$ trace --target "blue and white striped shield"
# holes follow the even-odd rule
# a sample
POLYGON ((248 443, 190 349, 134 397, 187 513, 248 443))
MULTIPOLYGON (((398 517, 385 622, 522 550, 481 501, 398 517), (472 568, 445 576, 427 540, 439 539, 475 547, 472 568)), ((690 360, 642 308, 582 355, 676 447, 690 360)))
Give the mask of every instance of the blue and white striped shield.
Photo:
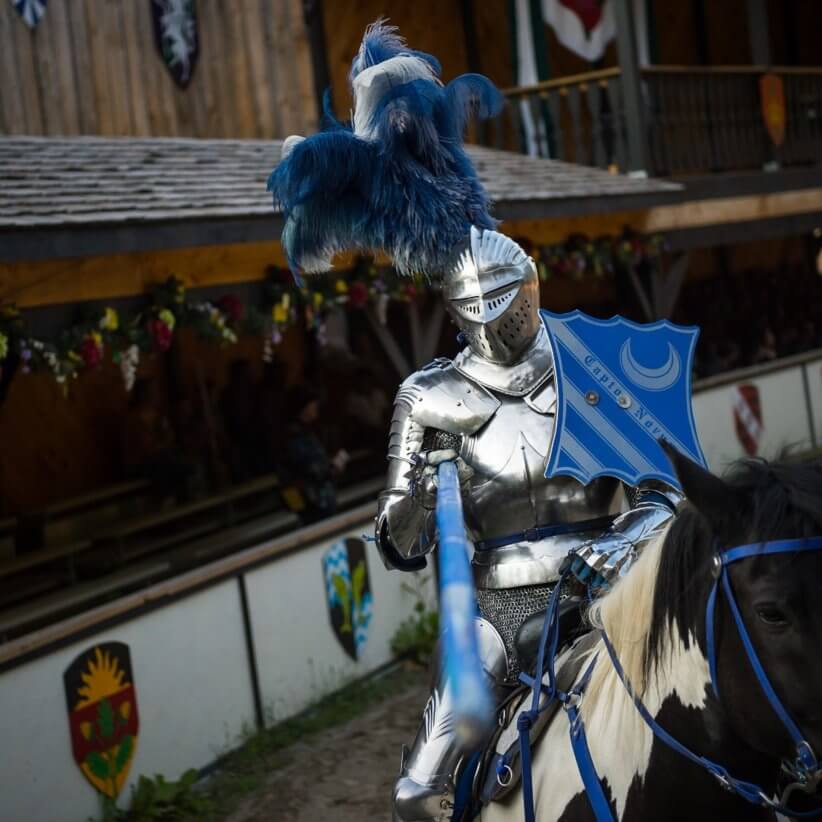
POLYGON ((554 439, 545 476, 569 475, 586 484, 598 476, 614 476, 633 486, 643 479, 658 479, 679 488, 679 483, 659 441, 665 440, 698 464, 705 465, 695 427, 691 403, 691 379, 692 361, 699 328, 678 326, 666 320, 648 324, 638 324, 620 317, 599 321, 577 310, 563 315, 541 311, 553 347, 557 390, 557 407, 554 439))

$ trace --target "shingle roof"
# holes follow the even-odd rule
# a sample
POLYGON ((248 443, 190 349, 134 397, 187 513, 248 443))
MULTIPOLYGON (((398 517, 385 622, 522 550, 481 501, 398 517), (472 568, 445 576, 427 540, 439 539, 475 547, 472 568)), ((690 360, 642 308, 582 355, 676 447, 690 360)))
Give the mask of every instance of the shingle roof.
MULTIPOLYGON (((102 223, 263 215, 271 215, 271 200, 265 189, 267 175, 280 158, 281 141, 106 138, 2 138, 0 144, 0 227, 85 223, 102 223)), ((591 168, 477 147, 469 147, 480 177, 498 206, 510 201, 555 200, 568 198, 625 196, 676 191, 678 186, 651 179, 634 179, 591 168)))
MULTIPOLYGON (((279 159, 282 141, 143 138, 66 138, 4 137, 0 139, 0 260, 96 253, 110 251, 198 244, 206 231, 213 243, 277 237, 278 221, 264 183, 279 159), (130 227, 139 231, 139 236, 125 231, 130 227)), ((482 181, 495 203, 494 211, 500 218, 532 218, 597 212, 667 201, 681 188, 673 183, 608 174, 602 170, 471 146, 469 150, 482 181)))

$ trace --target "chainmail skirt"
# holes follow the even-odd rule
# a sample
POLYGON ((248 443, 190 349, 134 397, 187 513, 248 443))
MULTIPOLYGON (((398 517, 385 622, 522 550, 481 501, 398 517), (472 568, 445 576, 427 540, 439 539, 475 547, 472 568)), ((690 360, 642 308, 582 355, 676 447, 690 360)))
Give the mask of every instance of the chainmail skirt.
POLYGON ((502 638, 508 655, 509 665, 508 675, 510 679, 515 679, 521 671, 514 644, 514 640, 517 630, 528 617, 547 608, 553 586, 547 584, 505 589, 477 589, 477 599, 481 616, 493 625, 502 638))

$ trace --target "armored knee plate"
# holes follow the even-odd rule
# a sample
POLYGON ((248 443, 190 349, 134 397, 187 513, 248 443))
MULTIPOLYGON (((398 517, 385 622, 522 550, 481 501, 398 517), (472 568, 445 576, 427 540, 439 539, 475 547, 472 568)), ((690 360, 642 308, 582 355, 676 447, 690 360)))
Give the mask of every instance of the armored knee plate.
MULTIPOLYGON (((394 788, 394 819, 398 822, 444 822, 450 818, 454 805, 455 788, 464 757, 471 752, 461 748, 454 731, 454 714, 453 691, 445 675, 438 649, 433 668, 433 687, 415 740, 410 750, 404 748, 401 775, 394 788)), ((508 662, 505 644, 494 627, 484 619, 477 618, 477 628, 479 649, 483 667, 488 674, 494 696, 498 700, 506 690, 505 681, 508 670, 508 662)))

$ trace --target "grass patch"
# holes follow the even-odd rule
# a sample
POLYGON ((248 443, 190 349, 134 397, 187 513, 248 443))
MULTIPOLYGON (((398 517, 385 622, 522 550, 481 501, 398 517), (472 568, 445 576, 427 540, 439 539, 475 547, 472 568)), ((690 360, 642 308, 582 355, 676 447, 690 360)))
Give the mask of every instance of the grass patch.
POLYGON ((273 770, 288 764, 289 758, 286 749, 292 745, 322 731, 341 724, 360 715, 371 707, 399 693, 418 681, 420 675, 399 668, 381 676, 353 683, 324 698, 305 712, 263 731, 250 734, 240 746, 223 757, 216 772, 204 785, 204 792, 209 801, 210 811, 198 819, 213 822, 224 819, 251 793, 256 790, 273 770))

